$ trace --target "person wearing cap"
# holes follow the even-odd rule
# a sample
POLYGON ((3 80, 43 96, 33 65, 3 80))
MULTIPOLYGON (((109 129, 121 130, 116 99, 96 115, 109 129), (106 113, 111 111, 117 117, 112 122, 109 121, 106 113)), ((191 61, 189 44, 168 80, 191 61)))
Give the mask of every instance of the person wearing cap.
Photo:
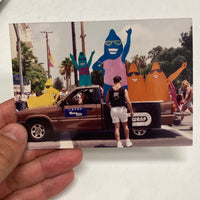
POLYGON ((125 106, 125 100, 129 109, 131 117, 132 117, 134 113, 133 112, 132 106, 129 98, 127 89, 121 86, 121 82, 122 80, 120 76, 116 76, 113 78, 114 84, 114 85, 107 93, 106 100, 106 104, 110 110, 112 121, 115 127, 115 138, 117 142, 117 146, 118 148, 122 148, 123 147, 122 143, 120 139, 120 122, 122 123, 126 140, 126 147, 130 147, 133 145, 129 138, 129 129, 127 123, 128 119, 127 110, 125 106))

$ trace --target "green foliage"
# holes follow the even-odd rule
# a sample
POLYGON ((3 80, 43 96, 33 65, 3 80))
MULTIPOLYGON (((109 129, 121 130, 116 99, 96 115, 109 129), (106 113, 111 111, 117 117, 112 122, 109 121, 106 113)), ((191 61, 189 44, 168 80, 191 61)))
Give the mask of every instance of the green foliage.
MULTIPOLYGON (((192 49, 192 28, 191 26, 189 33, 181 33, 181 37, 179 40, 180 44, 181 42, 181 47, 176 48, 170 47, 172 48, 163 48, 160 46, 154 47, 153 49, 148 52, 148 58, 152 60, 150 60, 151 63, 146 67, 150 68, 154 62, 158 62, 159 63, 161 68, 164 72, 166 76, 167 77, 168 77, 173 73, 180 68, 183 62, 187 62, 187 68, 182 71, 182 72, 173 82, 176 88, 177 88, 181 86, 181 81, 187 79, 192 85, 193 81, 193 65, 192 54, 193 56, 192 49)), ((148 73, 148 70, 142 73, 148 73)))
POLYGON ((63 86, 63 82, 62 81, 59 77, 57 77, 54 82, 53 87, 58 90, 60 90, 58 91, 62 90, 63 86))
POLYGON ((44 86, 47 80, 45 73, 46 75, 46 73, 44 69, 39 65, 38 64, 34 64, 30 66, 29 71, 27 71, 26 77, 25 75, 26 80, 30 80, 31 82, 31 89, 32 91, 36 91, 40 93, 40 95, 43 89, 44 91, 44 86))
MULTIPOLYGON (((34 56, 32 51, 25 43, 21 42, 21 51, 22 67, 23 75, 26 80, 27 84, 30 80, 31 84, 31 90, 36 91, 40 94, 44 88, 47 78, 46 77, 46 73, 44 69, 41 64, 38 64, 37 58, 34 56)), ((19 63, 18 58, 14 58, 13 60, 12 58, 12 66, 13 74, 19 74, 19 63)))
POLYGON ((139 69, 140 74, 142 75, 145 80, 147 75, 151 70, 152 65, 150 64, 148 64, 145 68, 139 69))
POLYGON ((23 75, 26 76, 26 74, 30 67, 32 63, 37 63, 37 58, 33 55, 33 51, 26 45, 27 44, 23 42, 19 43, 21 44, 21 57, 22 63, 23 75))
POLYGON ((100 85, 102 88, 104 84, 104 80, 103 76, 102 71, 98 70, 93 70, 93 72, 91 72, 91 78, 92 84, 96 85, 100 85))
POLYGON ((137 55, 132 58, 132 63, 135 63, 138 69, 138 70, 143 69, 146 67, 146 61, 147 59, 145 55, 140 55, 142 56, 137 55))
POLYGON ((14 58, 13 60, 12 58, 12 68, 13 74, 19 74, 19 65, 18 58, 14 58))
POLYGON ((66 86, 67 90, 71 89, 71 72, 75 71, 74 70, 74 66, 73 63, 71 59, 66 57, 65 60, 62 61, 60 70, 60 74, 63 75, 65 74, 66 76, 66 86))
POLYGON ((181 38, 179 40, 180 44, 181 42, 182 47, 184 47, 190 51, 192 52, 193 47, 192 38, 192 27, 191 25, 190 30, 187 34, 187 32, 185 33, 181 33, 181 38))
POLYGON ((70 77, 71 76, 71 72, 74 71, 74 67, 73 63, 71 59, 66 57, 65 60, 62 61, 61 66, 65 67, 65 69, 66 77, 70 77))
POLYGON ((158 47, 155 47, 151 50, 148 52, 148 57, 146 58, 153 60, 155 59, 156 55, 157 55, 164 49, 160 46, 156 46, 158 47))

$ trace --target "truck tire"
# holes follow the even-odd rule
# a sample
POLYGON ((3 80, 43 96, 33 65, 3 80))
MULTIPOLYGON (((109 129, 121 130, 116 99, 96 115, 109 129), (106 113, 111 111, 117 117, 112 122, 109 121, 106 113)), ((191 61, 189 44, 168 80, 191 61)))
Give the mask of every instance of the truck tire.
POLYGON ((48 137, 52 135, 52 128, 48 122, 44 120, 39 119, 37 120, 29 121, 27 125, 28 137, 28 141, 38 142, 47 140, 48 137))
POLYGON ((131 132, 131 136, 134 138, 145 138, 147 136, 148 130, 144 128, 132 128, 131 132))

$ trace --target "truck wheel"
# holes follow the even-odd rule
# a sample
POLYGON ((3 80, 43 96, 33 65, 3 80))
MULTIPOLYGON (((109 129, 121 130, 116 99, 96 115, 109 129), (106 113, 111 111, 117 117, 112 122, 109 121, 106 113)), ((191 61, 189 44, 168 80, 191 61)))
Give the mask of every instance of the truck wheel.
POLYGON ((40 141, 45 141, 47 138, 47 133, 48 135, 52 133, 52 129, 50 125, 46 122, 41 120, 35 120, 30 122, 29 122, 27 126, 27 128, 29 136, 29 141, 39 142, 40 141))
POLYGON ((146 135, 147 131, 147 129, 134 129, 136 128, 132 129, 132 133, 133 137, 138 138, 142 138, 146 135))

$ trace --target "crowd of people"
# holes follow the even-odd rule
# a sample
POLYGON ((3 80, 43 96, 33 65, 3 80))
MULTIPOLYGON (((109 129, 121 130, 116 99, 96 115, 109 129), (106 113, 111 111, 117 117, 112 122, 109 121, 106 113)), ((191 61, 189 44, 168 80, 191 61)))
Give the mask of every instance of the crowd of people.
POLYGON ((183 112, 187 110, 188 109, 192 114, 193 112, 193 88, 187 80, 183 80, 181 84, 181 88, 178 89, 176 95, 176 102, 178 106, 176 111, 181 111, 183 112))
MULTIPOLYGON (((187 110, 188 109, 192 114, 193 112, 193 89, 189 82, 187 80, 183 80, 185 81, 182 81, 181 86, 182 84, 183 94, 182 105, 182 109, 181 109, 183 112, 187 110)), ((181 120, 183 120, 184 116, 183 117, 182 115, 181 120)))
POLYGON ((14 98, 16 109, 19 111, 27 108, 27 101, 30 96, 38 96, 38 95, 35 91, 31 91, 30 95, 29 93, 25 93, 21 94, 20 92, 16 91, 14 93, 14 98))
MULTIPOLYGON (((172 82, 171 84, 170 82, 169 87, 169 91, 171 99, 172 100, 174 101, 175 105, 175 110, 173 111, 180 112, 184 112, 188 109, 193 115, 193 88, 187 80, 183 80, 181 83, 181 88, 178 88, 178 90, 176 90, 172 82)), ((181 121, 183 121, 184 117, 184 113, 181 117, 181 121)))

